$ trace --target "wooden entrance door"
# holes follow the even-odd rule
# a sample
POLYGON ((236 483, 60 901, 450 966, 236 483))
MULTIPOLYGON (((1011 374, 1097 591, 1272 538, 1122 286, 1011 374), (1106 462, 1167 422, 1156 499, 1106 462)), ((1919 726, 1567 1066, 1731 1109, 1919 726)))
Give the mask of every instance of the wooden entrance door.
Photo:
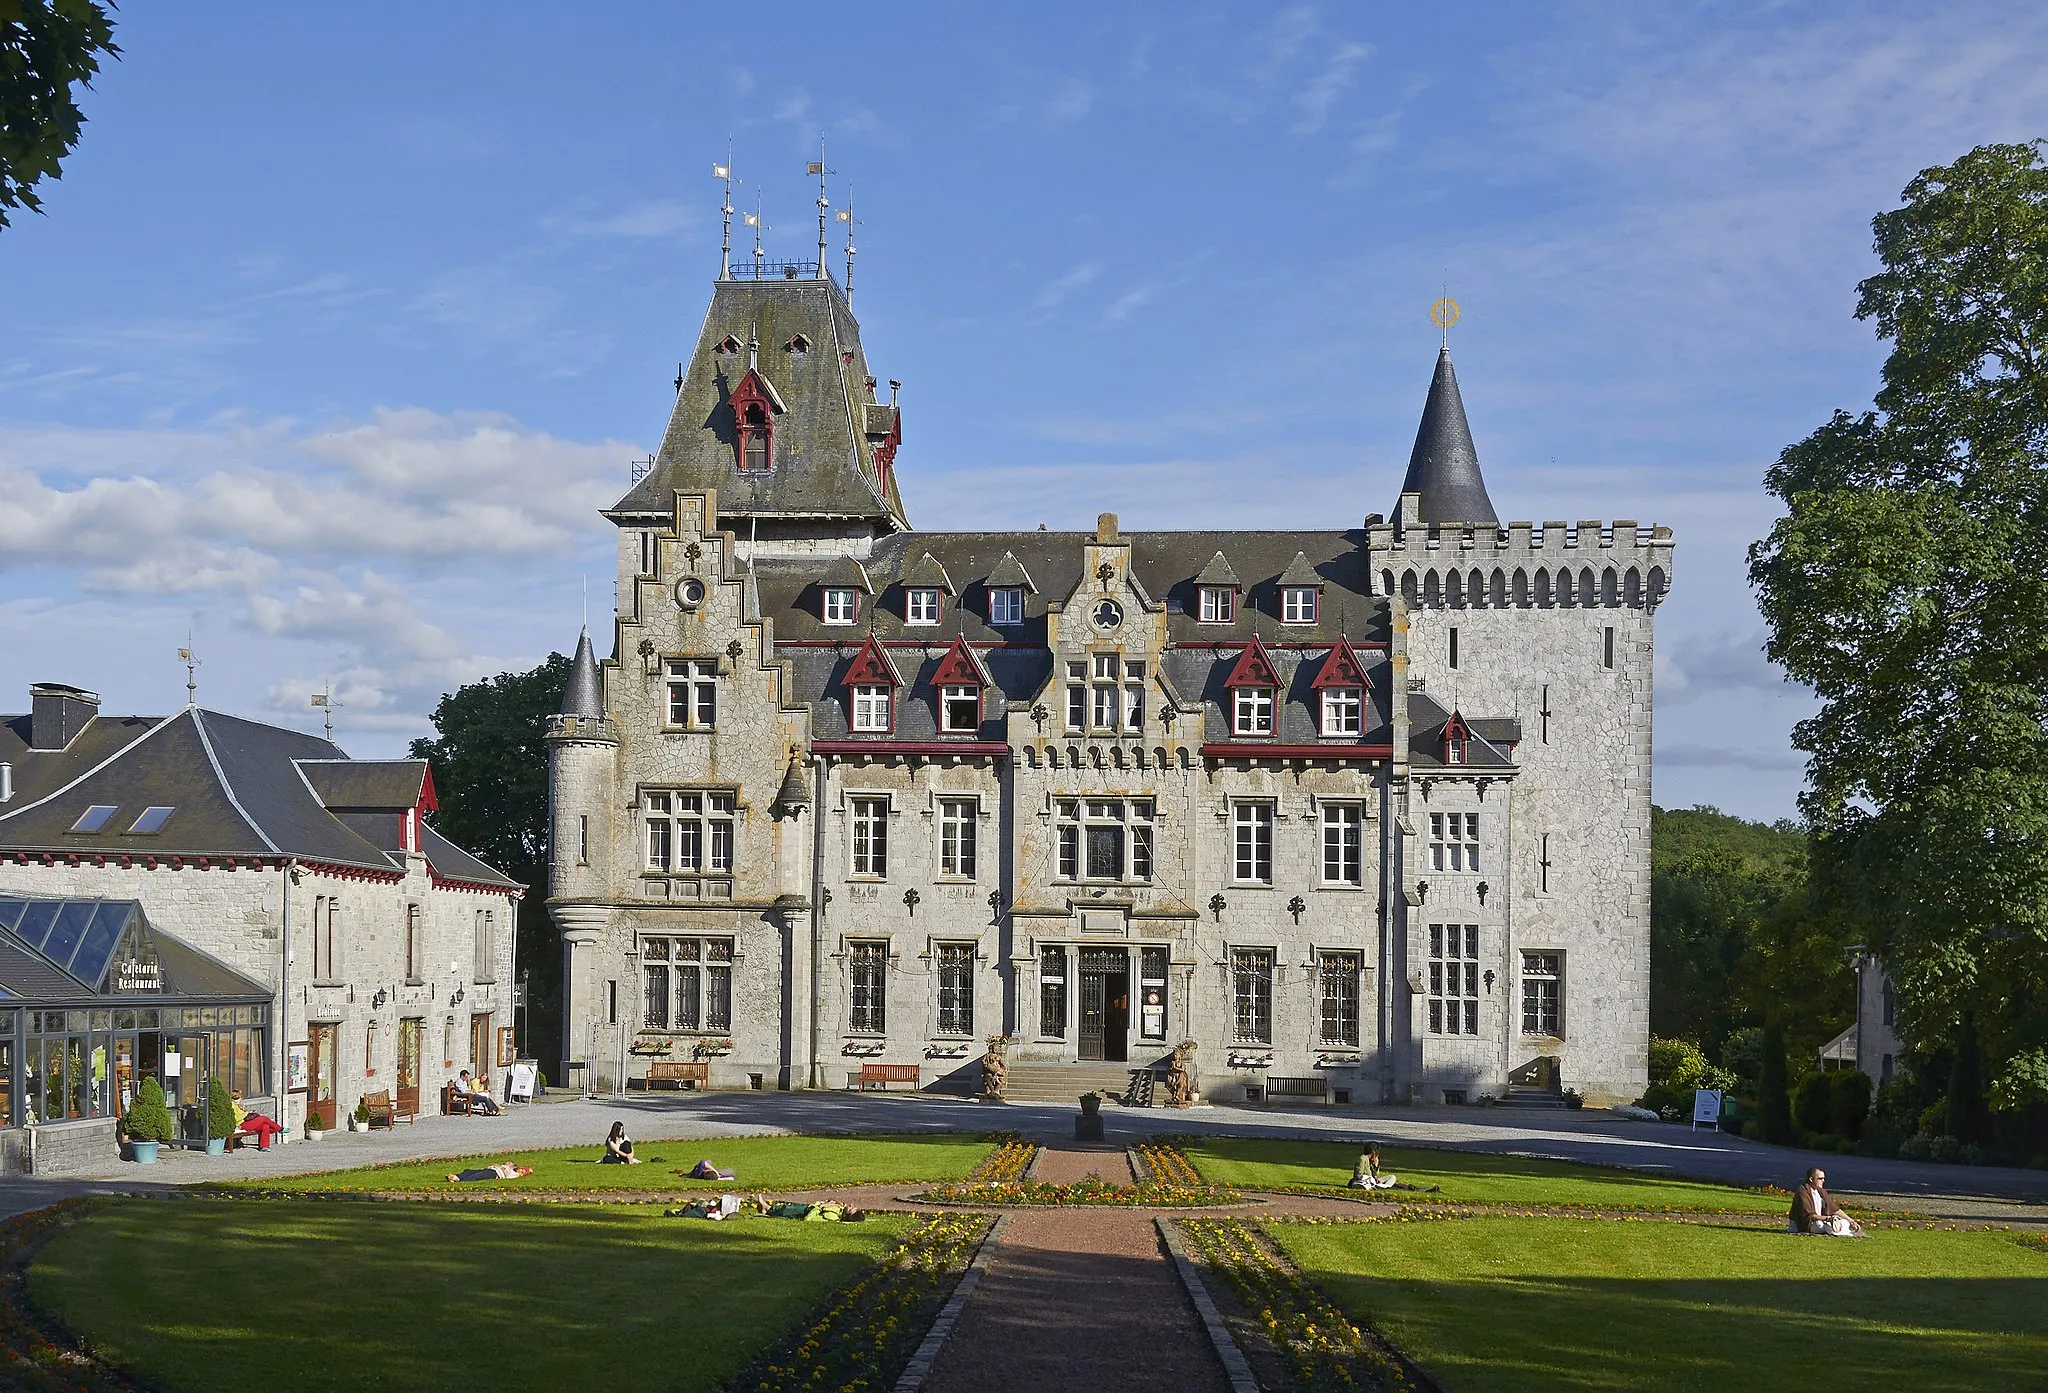
POLYGON ((1127 1058, 1129 995, 1129 958, 1124 948, 1088 948, 1080 951, 1081 998, 1079 1055, 1080 1059, 1121 1061, 1127 1058))
POLYGON ((420 1071, 423 1028, 423 1018, 401 1018, 400 1025, 395 1102, 398 1110, 406 1115, 416 1117, 419 1112, 420 1071))
POLYGON ((472 1014, 470 1034, 470 1067, 473 1078, 495 1082, 491 1024, 492 1016, 487 1013, 472 1014))
POLYGON ((332 1025, 313 1024, 309 1027, 310 1043, 309 1085, 306 1126, 332 1130, 337 1125, 336 1086, 338 1073, 337 1058, 338 1027, 332 1025))

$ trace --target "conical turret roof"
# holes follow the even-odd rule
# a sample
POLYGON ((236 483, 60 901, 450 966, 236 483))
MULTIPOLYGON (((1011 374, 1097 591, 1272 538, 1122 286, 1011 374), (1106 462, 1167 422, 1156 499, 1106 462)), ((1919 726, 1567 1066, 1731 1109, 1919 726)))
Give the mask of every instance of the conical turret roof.
POLYGON ((1448 348, 1440 352, 1401 492, 1420 494, 1420 519, 1426 523, 1475 523, 1498 526, 1498 519, 1486 490, 1448 348))
POLYGON ((602 719, 603 715, 598 672, 593 650, 586 627, 580 634, 559 714, 588 719, 602 719))

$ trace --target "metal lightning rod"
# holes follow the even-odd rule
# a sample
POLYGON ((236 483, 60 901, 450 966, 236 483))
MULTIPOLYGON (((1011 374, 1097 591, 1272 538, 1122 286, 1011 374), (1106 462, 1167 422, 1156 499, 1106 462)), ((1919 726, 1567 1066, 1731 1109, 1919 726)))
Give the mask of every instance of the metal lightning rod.
POLYGON ((847 224, 846 269, 844 289, 849 308, 852 307, 854 259, 857 250, 854 243, 854 228, 859 221, 854 214, 854 200, 852 188, 849 184, 845 207, 836 213, 836 219, 847 224))
POLYGON ((731 218, 735 210, 731 202, 732 184, 732 141, 729 135, 727 161, 722 164, 714 164, 714 177, 724 180, 724 192, 722 200, 722 235, 720 280, 730 279, 730 236, 731 218))

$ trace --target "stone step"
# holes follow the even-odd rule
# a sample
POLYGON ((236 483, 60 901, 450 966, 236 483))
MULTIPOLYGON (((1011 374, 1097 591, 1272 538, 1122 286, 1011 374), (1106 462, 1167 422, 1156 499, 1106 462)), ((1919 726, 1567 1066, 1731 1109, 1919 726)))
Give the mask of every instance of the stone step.
POLYGON ((1080 1094, 1093 1091, 1120 1100, 1129 1085, 1132 1066, 1124 1063, 1067 1065, 1012 1063, 1007 1071, 1005 1095, 1009 1101, 1022 1102, 1078 1104, 1080 1094))
POLYGON ((1570 1106, 1562 1097, 1547 1090, 1509 1088, 1500 1105, 1520 1108, 1553 1110, 1566 1110, 1570 1106))

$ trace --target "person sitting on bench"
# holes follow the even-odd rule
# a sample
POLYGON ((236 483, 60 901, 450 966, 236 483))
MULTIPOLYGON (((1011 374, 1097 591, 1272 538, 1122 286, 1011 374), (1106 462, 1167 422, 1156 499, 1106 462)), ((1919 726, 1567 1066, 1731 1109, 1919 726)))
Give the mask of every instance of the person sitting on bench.
POLYGON ((615 1121, 604 1144, 604 1153, 600 1160, 600 1164, 637 1164, 641 1161, 634 1153, 634 1144, 627 1135, 622 1121, 615 1121))
POLYGON ((1380 1159, 1377 1145, 1371 1145, 1360 1155, 1348 1188, 1379 1189, 1393 1189, 1396 1184, 1396 1177, 1391 1174, 1382 1174, 1380 1170, 1380 1159))
POLYGON ((454 1083, 455 1090, 468 1098, 471 1111, 480 1111, 488 1116, 500 1115, 500 1108, 496 1101, 486 1090, 475 1085, 468 1070, 460 1071, 454 1083))

